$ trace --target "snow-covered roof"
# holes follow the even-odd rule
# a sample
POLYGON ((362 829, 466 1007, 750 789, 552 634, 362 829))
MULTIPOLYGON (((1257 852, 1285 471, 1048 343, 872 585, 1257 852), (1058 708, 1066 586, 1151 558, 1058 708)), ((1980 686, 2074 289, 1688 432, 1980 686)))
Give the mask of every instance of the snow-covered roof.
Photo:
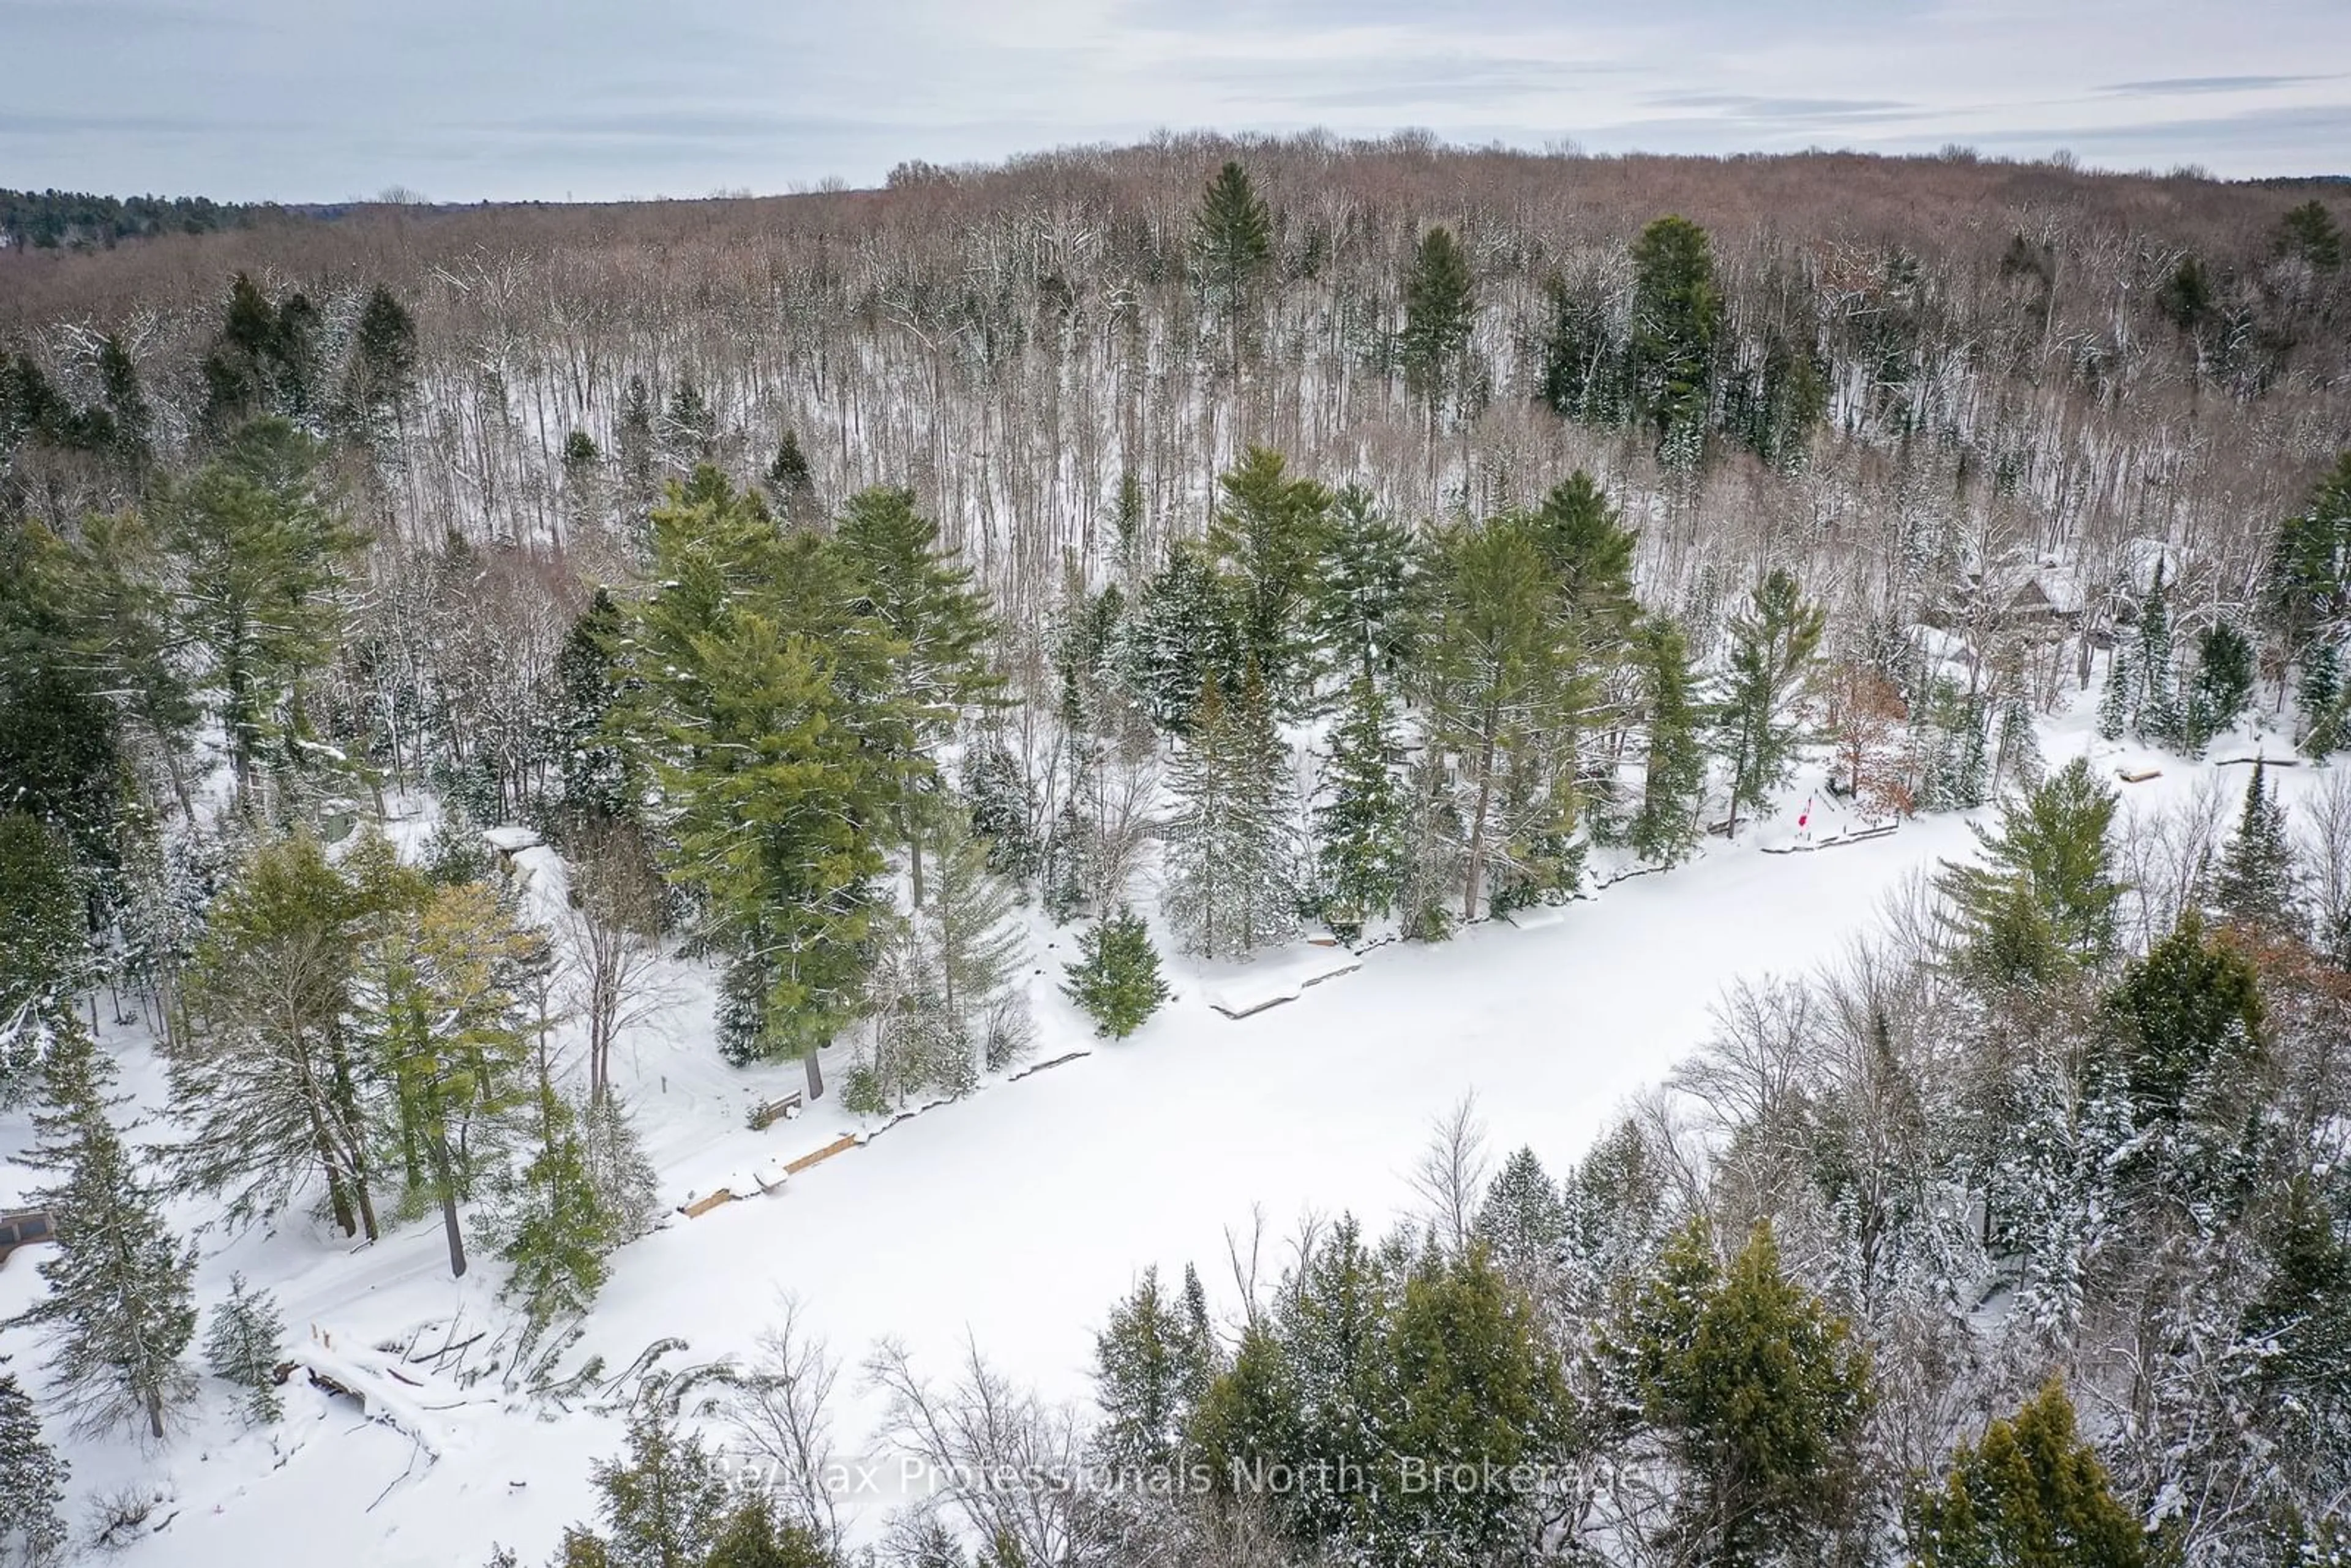
POLYGON ((535 847, 542 842, 541 835, 535 830, 521 826, 500 826, 485 830, 481 837, 490 847, 502 852, 510 853, 535 847))

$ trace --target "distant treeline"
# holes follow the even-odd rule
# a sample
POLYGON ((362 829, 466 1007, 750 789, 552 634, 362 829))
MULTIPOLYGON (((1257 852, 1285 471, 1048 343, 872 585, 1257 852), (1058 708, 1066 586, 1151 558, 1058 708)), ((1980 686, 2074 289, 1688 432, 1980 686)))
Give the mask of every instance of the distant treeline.
POLYGON ((9 246, 48 249, 110 247, 122 239, 178 233, 198 234, 287 221, 295 214, 276 204, 220 204, 204 197, 165 197, 145 195, 124 198, 52 189, 39 192, 0 189, 0 235, 9 246))

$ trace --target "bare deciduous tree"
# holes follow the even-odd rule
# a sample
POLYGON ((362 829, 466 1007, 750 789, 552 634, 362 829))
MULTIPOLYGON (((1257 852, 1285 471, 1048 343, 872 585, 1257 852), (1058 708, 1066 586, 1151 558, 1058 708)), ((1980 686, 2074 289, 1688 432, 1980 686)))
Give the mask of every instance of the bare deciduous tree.
POLYGON ((1467 1092, 1433 1126, 1431 1138, 1410 1181, 1427 1206, 1426 1216, 1440 1244, 1456 1256, 1467 1250, 1486 1190, 1490 1165, 1485 1147, 1485 1132, 1477 1113, 1476 1094, 1467 1092))
POLYGON ((771 1492, 784 1507, 787 1517, 829 1544, 840 1541, 836 1488, 831 1481, 834 1460, 831 1406, 840 1370, 824 1340, 807 1329, 798 1298, 787 1293, 778 1297, 777 1319, 758 1335, 758 1357, 738 1376, 726 1404, 726 1413, 743 1441, 765 1461, 771 1492))
POLYGON ((639 835, 626 826, 599 822, 577 829, 569 840, 570 896, 557 932, 568 1000, 586 1024, 590 1100, 601 1102, 611 1092, 612 1051, 620 1037, 665 1011, 676 999, 674 988, 663 983, 660 935, 663 882, 639 835))

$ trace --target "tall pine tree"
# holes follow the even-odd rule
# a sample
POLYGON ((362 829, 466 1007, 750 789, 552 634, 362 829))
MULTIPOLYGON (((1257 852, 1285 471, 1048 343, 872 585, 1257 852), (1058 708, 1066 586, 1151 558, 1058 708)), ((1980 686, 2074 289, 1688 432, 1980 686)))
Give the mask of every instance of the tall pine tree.
POLYGON ((1332 733, 1322 772, 1322 800, 1313 811, 1317 841, 1317 897, 1323 920, 1343 940, 1360 939, 1366 924, 1393 913, 1405 880, 1405 808, 1394 760, 1398 749, 1388 698, 1367 676, 1359 676, 1352 685, 1345 712, 1332 733))
POLYGON ((1730 674, 1717 720, 1718 744, 1730 772, 1729 830, 1735 837, 1742 806, 1760 810, 1787 780, 1801 736, 1792 709, 1804 695, 1825 625, 1825 612, 1803 601, 1795 579, 1776 568, 1751 591, 1750 610, 1733 617, 1730 674))
POLYGON ((0 1373, 0 1495, 8 1499, 8 1510, 0 1515, 0 1558, 14 1549, 27 1568, 47 1568, 61 1559, 68 1538, 62 1513, 63 1488, 70 1470, 43 1437, 37 1409, 13 1375, 0 1373))
POLYGON ((1685 635, 1674 621, 1659 615, 1640 626, 1634 653, 1639 683, 1639 718, 1646 734, 1643 797, 1627 831, 1626 841, 1646 862, 1671 865, 1685 858, 1698 843, 1706 772, 1701 709, 1695 697, 1693 664, 1685 635))
POLYGON ((1473 332, 1477 308, 1476 285, 1467 256, 1450 229, 1440 225, 1430 228, 1418 242, 1404 290, 1405 321, 1398 346, 1406 384, 1427 406, 1433 422, 1447 398, 1465 384, 1464 361, 1473 332))
POLYGON ((1190 951, 1212 957, 1243 959, 1259 947, 1287 937, 1294 928, 1297 904, 1290 758, 1276 728, 1262 685, 1252 680, 1228 699, 1211 677, 1200 695, 1189 739, 1178 749, 1171 773, 1177 810, 1165 832, 1165 879, 1162 904, 1190 951))
POLYGON ((2290 933, 2294 925, 2296 863, 2283 810, 2269 787, 2265 762, 2257 758, 2250 779, 2236 832, 2224 850, 2212 886, 2214 905, 2223 917, 2274 936, 2290 933))
POLYGON ((35 1207, 47 1211, 55 1226, 57 1248, 37 1265, 47 1292, 9 1323, 43 1331, 49 1347, 47 1373, 79 1430, 94 1434, 125 1421, 140 1422, 155 1439, 164 1436, 168 1416, 193 1393, 193 1377, 183 1359, 197 1323, 191 1286, 195 1254, 165 1227, 157 1195, 109 1117, 113 1068, 77 1028, 60 1035, 47 1069, 47 1105, 34 1119, 37 1141, 28 1162, 55 1179, 30 1195, 35 1207))

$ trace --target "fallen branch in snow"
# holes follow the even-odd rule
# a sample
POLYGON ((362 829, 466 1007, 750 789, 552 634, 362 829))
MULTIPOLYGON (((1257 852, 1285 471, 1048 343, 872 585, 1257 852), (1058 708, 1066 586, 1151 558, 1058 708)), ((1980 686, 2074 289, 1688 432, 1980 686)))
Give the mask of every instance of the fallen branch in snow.
POLYGON ((402 1358, 407 1361, 430 1364, 437 1369, 439 1363, 450 1354, 464 1351, 486 1337, 486 1331, 479 1331, 462 1341, 444 1344, 441 1348, 423 1357, 417 1357, 413 1353, 402 1358))
POLYGON ((1091 1055, 1092 1051, 1083 1050, 1071 1052, 1045 1062, 1035 1064, 1011 1075, 1006 1082, 1015 1082, 1032 1075, 1091 1055))
POLYGON ((1600 883, 1593 891, 1603 891, 1618 883, 1639 877, 1657 874, 1674 868, 1664 863, 1633 868, 1621 871, 1600 883))
POLYGON ((423 1450, 423 1445, 418 1441, 413 1448, 408 1464, 401 1474, 392 1479, 363 1511, 371 1513, 403 1482, 410 1479, 415 1472, 415 1463, 417 1453, 423 1450))
POLYGON ((602 1386, 607 1393, 629 1380, 649 1371, 653 1364, 663 1356, 686 1347, 686 1341, 674 1336, 665 1336, 652 1342, 629 1366, 604 1383, 602 1386))

